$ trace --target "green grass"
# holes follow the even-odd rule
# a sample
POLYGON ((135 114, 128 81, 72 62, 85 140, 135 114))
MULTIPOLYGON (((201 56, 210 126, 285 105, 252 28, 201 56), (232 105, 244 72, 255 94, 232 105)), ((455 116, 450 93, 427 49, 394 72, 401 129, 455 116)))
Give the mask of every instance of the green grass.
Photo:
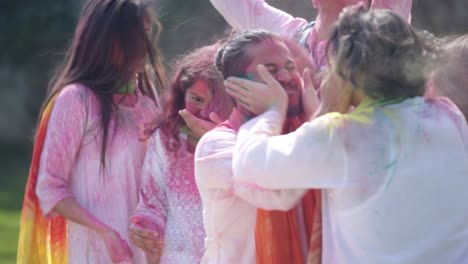
POLYGON ((30 153, 17 152, 12 149, 7 149, 7 151, 0 153, 0 160, 5 163, 2 166, 2 170, 0 174, 0 264, 11 264, 16 263, 16 257, 19 229, 19 224, 20 212, 23 200, 25 184, 29 167, 30 153))
POLYGON ((18 237, 20 211, 8 211, 0 210, 0 264, 11 264, 15 263, 16 259, 16 253, 18 237))

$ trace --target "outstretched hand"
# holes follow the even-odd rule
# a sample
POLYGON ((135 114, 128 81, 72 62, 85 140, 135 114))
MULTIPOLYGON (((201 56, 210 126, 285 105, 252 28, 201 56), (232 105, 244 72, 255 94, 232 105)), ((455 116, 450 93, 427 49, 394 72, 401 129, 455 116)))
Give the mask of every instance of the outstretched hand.
POLYGON ((235 77, 230 77, 224 82, 228 93, 236 99, 239 104, 252 113, 256 115, 261 114, 270 109, 275 109, 285 115, 288 102, 288 97, 283 87, 274 78, 268 71, 264 65, 258 65, 257 70, 258 74, 264 83, 257 82, 235 77))
POLYGON ((353 91, 349 83, 347 83, 340 77, 334 73, 328 73, 321 85, 320 91, 321 95, 321 99, 319 108, 316 112, 314 116, 316 117, 330 112, 336 112, 344 114, 348 111, 351 105, 351 101, 353 93, 353 91))

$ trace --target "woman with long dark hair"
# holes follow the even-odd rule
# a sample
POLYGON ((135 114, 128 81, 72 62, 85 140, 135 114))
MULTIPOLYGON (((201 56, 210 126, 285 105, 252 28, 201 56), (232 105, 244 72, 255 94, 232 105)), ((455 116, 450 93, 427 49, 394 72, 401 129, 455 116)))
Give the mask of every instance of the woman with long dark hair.
POLYGON ((163 86, 164 74, 159 51, 154 47, 151 35, 159 35, 160 28, 151 11, 149 1, 125 0, 90 0, 85 6, 63 64, 52 82, 40 116, 30 174, 27 185, 22 215, 18 259, 19 263, 94 263, 126 262, 131 263, 144 263, 144 253, 128 243, 129 237, 128 230, 129 218, 137 206, 141 169, 147 145, 140 138, 140 128, 155 117, 157 110, 158 94, 145 69, 152 69, 151 75, 155 75, 158 89, 163 86), (151 31, 156 22, 155 32, 151 31))
POLYGON ((151 260, 163 263, 199 263, 204 252, 204 246, 205 234, 203 222, 201 198, 195 181, 194 170, 194 151, 200 137, 216 125, 212 122, 215 112, 217 117, 214 121, 219 121, 227 119, 232 110, 233 100, 225 91, 222 78, 214 66, 214 56, 217 50, 217 45, 212 45, 195 50, 177 60, 171 84, 165 94, 163 102, 163 112, 148 131, 151 137, 148 142, 148 149, 143 167, 143 181, 140 192, 140 199, 136 214, 132 218, 132 225, 130 229, 132 241, 147 252, 151 260), (191 129, 183 119, 188 114, 205 123, 198 125, 197 132, 191 129))

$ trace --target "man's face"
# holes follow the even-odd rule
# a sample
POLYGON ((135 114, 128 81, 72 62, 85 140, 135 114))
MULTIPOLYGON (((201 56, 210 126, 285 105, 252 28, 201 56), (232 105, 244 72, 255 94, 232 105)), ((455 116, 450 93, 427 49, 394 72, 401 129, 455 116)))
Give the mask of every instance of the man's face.
POLYGON ((270 73, 282 86, 288 94, 288 117, 292 117, 300 115, 303 111, 301 89, 301 79, 296 67, 296 64, 289 50, 284 43, 278 40, 265 40, 258 44, 252 45, 248 50, 249 56, 254 59, 248 66, 245 71, 246 74, 253 76, 253 81, 264 82, 257 73, 256 66, 263 63, 270 73))

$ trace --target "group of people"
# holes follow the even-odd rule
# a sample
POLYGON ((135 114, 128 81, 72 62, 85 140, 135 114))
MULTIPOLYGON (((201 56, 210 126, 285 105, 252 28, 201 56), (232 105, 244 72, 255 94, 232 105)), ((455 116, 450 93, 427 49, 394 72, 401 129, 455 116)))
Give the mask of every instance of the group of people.
POLYGON ((313 23, 294 17, 259 0, 210 0, 235 31, 207 46, 197 48, 177 58, 172 65, 171 78, 167 81, 162 55, 156 45, 161 28, 148 0, 89 0, 85 6, 64 61, 52 82, 40 114, 21 218, 17 263, 390 263, 468 263, 468 207, 463 201, 468 199, 468 104, 466 100, 468 80, 468 36, 437 39, 410 26, 412 0, 311 0, 319 15, 313 23))

